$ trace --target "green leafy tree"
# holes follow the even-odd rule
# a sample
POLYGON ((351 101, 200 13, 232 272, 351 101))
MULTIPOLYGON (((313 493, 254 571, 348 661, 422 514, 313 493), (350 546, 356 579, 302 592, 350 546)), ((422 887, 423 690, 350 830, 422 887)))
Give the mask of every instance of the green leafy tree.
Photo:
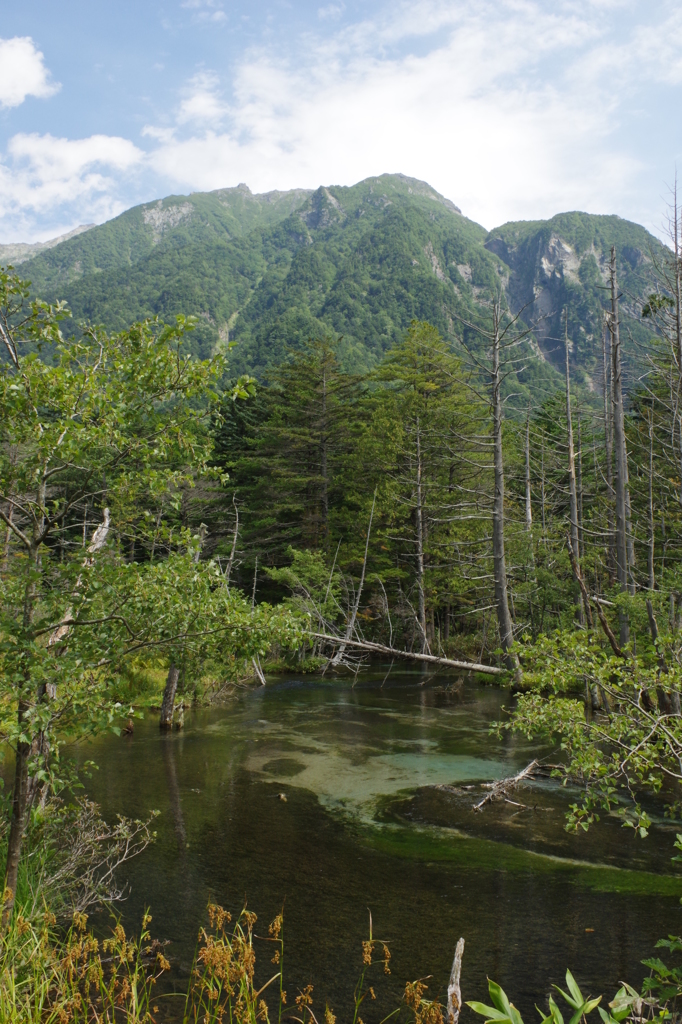
MULTIPOLYGON (((264 632, 246 604, 219 588, 215 567, 195 563, 189 530, 180 533, 168 557, 162 563, 136 562, 123 543, 122 530, 132 514, 183 474, 177 467, 191 465, 198 474, 208 466, 212 444, 204 424, 217 400, 216 385, 223 370, 222 359, 200 362, 183 353, 184 339, 192 324, 180 316, 171 327, 146 320, 115 336, 90 328, 64 342, 59 326, 68 314, 64 306, 29 300, 28 286, 8 270, 0 273, 0 337, 6 354, 0 365, 0 518, 6 529, 0 580, 0 698, 2 741, 15 751, 11 825, 8 838, 3 922, 12 912, 27 812, 50 778, 49 754, 61 736, 113 723, 122 710, 107 694, 120 659, 181 640, 198 645, 212 631, 233 646, 262 645, 264 632), (100 524, 90 538, 85 537, 84 508, 100 524), (189 627, 186 607, 196 613, 189 627)), ((137 528, 142 533, 146 518, 140 516, 137 528)), ((234 391, 245 393, 242 381, 234 391)))

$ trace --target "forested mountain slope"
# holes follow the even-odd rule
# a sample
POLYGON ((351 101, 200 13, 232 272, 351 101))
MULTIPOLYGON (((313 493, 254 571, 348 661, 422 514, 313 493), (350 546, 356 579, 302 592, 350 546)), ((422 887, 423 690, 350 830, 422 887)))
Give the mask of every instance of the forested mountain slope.
MULTIPOLYGON (((601 348, 601 310, 610 298, 604 289, 610 245, 616 244, 626 307, 635 315, 654 285, 653 262, 663 247, 641 227, 617 218, 565 213, 547 222, 510 223, 488 233, 425 183, 397 174, 370 178, 349 188, 335 186, 252 195, 246 186, 165 199, 131 209, 115 219, 39 254, 23 266, 37 295, 66 298, 77 319, 86 318, 117 329, 150 314, 194 313, 201 322, 192 339, 197 354, 206 355, 230 341, 238 342, 230 358, 233 370, 261 373, 282 361, 288 346, 297 347, 310 336, 344 335, 338 354, 345 369, 361 372, 376 364, 415 318, 431 322, 459 348, 463 319, 501 283, 513 308, 528 322, 538 320, 535 354, 525 372, 525 383, 554 377, 562 309, 568 304, 574 364, 593 374, 601 348)), ((630 377, 636 376, 648 334, 634 319, 624 342, 630 377)))

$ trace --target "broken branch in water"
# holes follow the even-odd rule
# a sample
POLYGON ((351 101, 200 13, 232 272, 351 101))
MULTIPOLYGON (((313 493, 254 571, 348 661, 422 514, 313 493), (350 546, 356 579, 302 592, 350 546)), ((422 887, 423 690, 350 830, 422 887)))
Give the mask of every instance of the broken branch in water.
POLYGON ((531 778, 536 774, 541 767, 537 760, 533 760, 529 765, 516 775, 499 780, 486 784, 490 791, 479 803, 473 805, 473 811, 480 812, 487 803, 491 803, 503 797, 507 799, 509 794, 522 782, 531 778))
POLYGON ((324 633, 312 632, 308 635, 332 644, 351 647, 371 653, 387 655, 394 657, 420 661, 449 668, 454 668, 465 671, 478 672, 490 675, 503 675, 507 670, 499 667, 464 661, 455 660, 421 653, 404 651, 373 642, 347 639, 324 633))

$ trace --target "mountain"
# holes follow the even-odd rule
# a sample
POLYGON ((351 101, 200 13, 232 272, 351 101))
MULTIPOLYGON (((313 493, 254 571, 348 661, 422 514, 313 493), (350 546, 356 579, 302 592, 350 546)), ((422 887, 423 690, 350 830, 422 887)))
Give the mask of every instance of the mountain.
POLYGON ((96 225, 91 224, 87 225, 81 225, 66 233, 44 242, 30 243, 16 243, 0 244, 0 265, 5 266, 9 264, 16 266, 31 259, 41 252, 54 247, 93 228, 96 225))
POLYGON ((600 216, 574 212, 560 214, 547 221, 508 223, 489 232, 484 246, 499 257, 508 269, 505 285, 510 306, 516 312, 523 310, 524 319, 535 324, 535 336, 543 357, 559 366, 564 358, 564 333, 563 310, 568 309, 573 361, 589 373, 598 369, 602 351, 603 308, 610 307, 610 250, 615 244, 622 317, 627 325, 624 333, 625 373, 630 383, 642 369, 642 349, 646 349, 651 333, 639 321, 642 305, 656 285, 655 265, 665 259, 664 246, 641 226, 614 216, 600 216))
MULTIPOLYGON (((574 363, 588 375, 598 371, 601 343, 601 312, 609 297, 604 289, 610 245, 616 243, 626 308, 636 313, 654 284, 653 261, 663 253, 662 245, 642 228, 616 217, 600 217, 579 213, 561 214, 549 221, 506 224, 490 232, 463 216, 460 209, 425 183, 399 174, 384 174, 348 187, 333 186, 253 195, 246 185, 187 196, 174 196, 133 208, 111 221, 38 254, 22 267, 37 294, 49 299, 66 298, 75 315, 118 329, 150 313, 169 318, 179 312, 194 313, 200 320, 191 345, 202 356, 235 341, 229 364, 236 371, 263 373, 306 337, 332 332, 343 336, 340 351, 346 370, 363 371, 375 364, 414 318, 429 320, 457 346, 462 336, 461 322, 502 283, 511 305, 528 322, 537 319, 535 354, 520 381, 554 380, 561 360, 559 314, 567 304, 574 363)), ((648 335, 635 323, 626 344, 631 372, 636 372, 638 347, 648 335)))

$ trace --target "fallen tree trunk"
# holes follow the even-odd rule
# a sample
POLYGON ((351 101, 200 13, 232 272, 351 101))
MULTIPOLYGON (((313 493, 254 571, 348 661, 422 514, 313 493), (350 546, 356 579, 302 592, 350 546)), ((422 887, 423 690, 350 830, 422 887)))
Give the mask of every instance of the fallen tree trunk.
POLYGON ((506 670, 499 667, 464 661, 450 659, 428 654, 399 650, 385 645, 369 641, 357 641, 322 633, 312 632, 308 635, 332 644, 352 647, 370 653, 388 655, 409 660, 415 660, 445 667, 497 676, 505 674, 506 670))

